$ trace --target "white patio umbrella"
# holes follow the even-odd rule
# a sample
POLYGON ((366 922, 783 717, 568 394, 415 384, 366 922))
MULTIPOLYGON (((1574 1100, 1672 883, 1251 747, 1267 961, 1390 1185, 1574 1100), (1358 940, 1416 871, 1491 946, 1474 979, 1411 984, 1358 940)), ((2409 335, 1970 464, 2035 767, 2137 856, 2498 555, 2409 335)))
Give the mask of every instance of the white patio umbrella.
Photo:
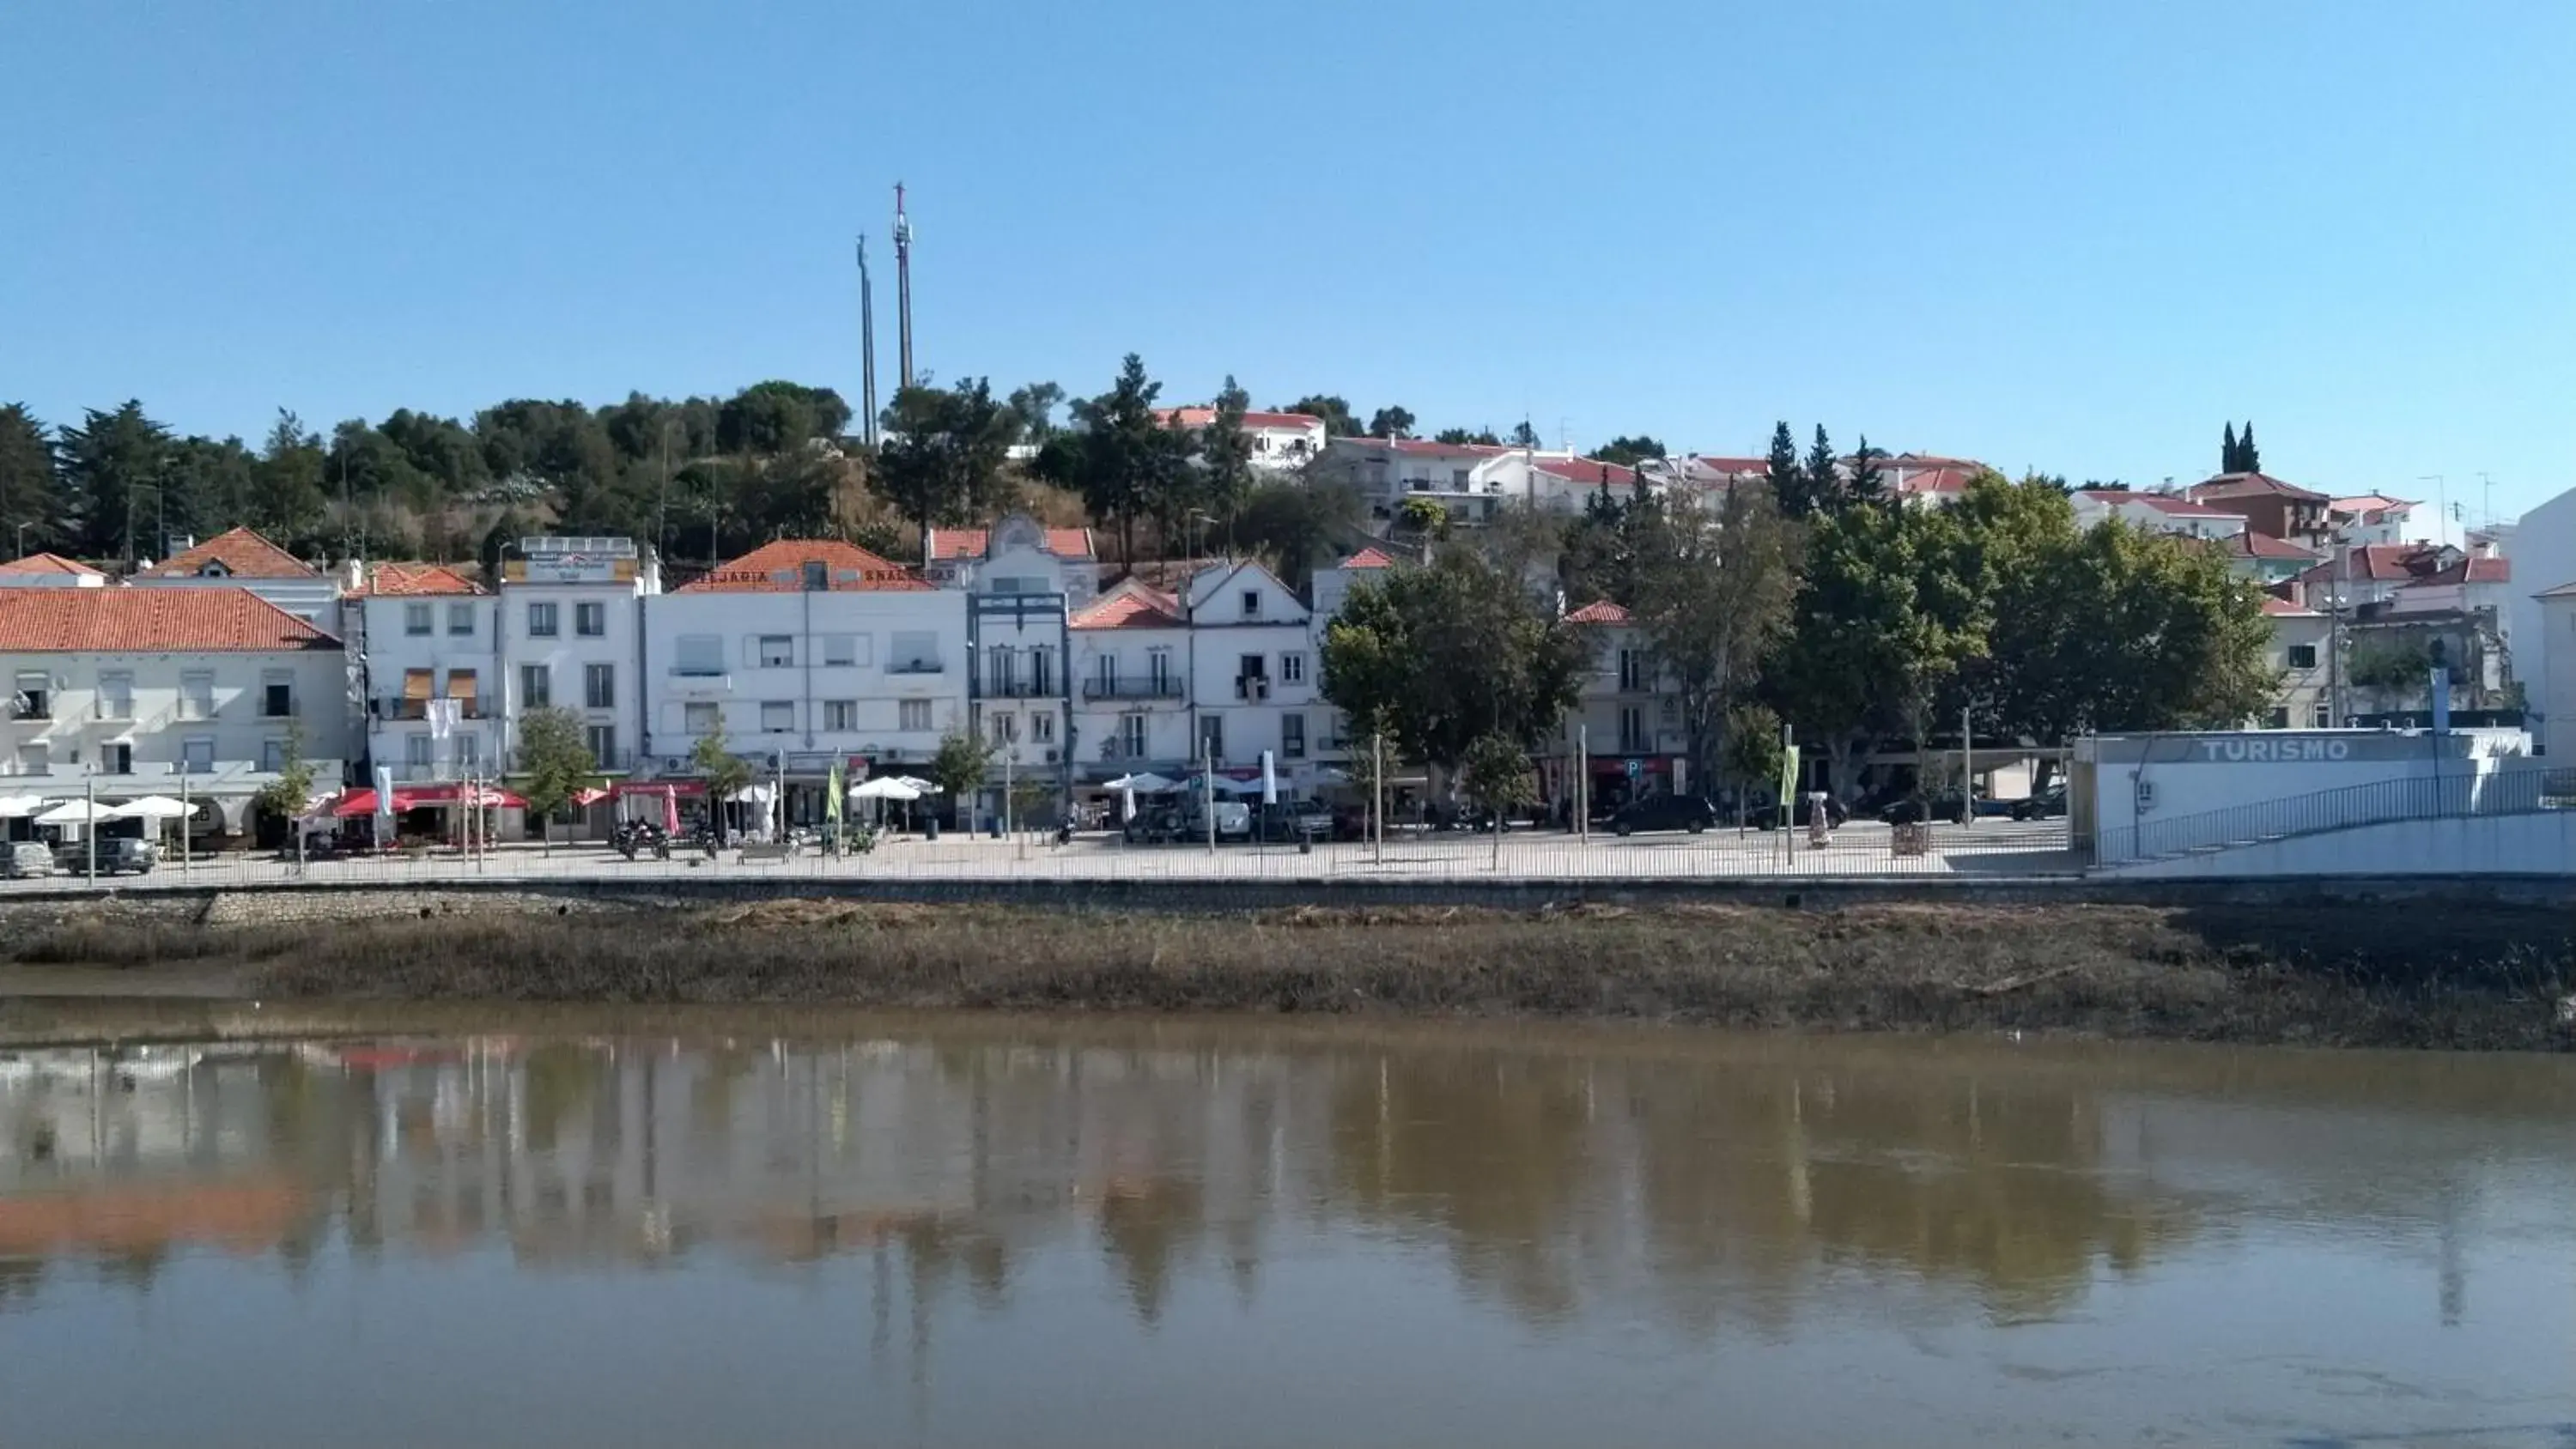
POLYGON ((924 792, 900 777, 876 777, 850 789, 847 796, 852 799, 875 799, 905 801, 917 800, 924 792))
POLYGON ((918 777, 906 776, 891 777, 912 788, 920 795, 926 795, 937 793, 939 787, 933 782, 918 777))
MULTIPOLYGON (((148 796, 111 807, 102 812, 102 819, 137 819, 156 821, 184 818, 192 813, 191 807, 177 800, 161 796, 148 796)), ((327 806, 333 797, 325 795, 317 797, 318 802, 327 806)))
POLYGON ((1147 772, 1123 776, 1105 783, 1106 789, 1146 794, 1167 793, 1178 788, 1178 782, 1147 772))
POLYGON ((88 824, 113 817, 110 809, 87 800, 68 801, 34 817, 34 824, 45 825, 88 824))
POLYGON ((1237 796, 1256 795, 1262 793, 1263 785, 1260 780, 1243 781, 1222 775, 1215 775, 1212 782, 1214 791, 1219 794, 1237 796))
POLYGON ((32 815, 43 809, 51 802, 44 797, 33 795, 0 796, 0 819, 19 818, 32 815))
POLYGON ((1278 798, 1276 773, 1273 754, 1268 750, 1262 750, 1261 755, 1261 772, 1260 787, 1263 803, 1275 805, 1278 798))

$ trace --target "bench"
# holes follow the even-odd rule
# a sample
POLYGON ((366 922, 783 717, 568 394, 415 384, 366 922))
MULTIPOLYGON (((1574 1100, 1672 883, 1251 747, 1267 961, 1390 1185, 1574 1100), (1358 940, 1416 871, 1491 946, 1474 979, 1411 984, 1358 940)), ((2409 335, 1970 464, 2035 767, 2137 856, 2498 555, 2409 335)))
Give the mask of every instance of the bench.
POLYGON ((778 841, 763 843, 748 843, 740 846, 738 859, 742 862, 786 860, 795 855, 797 848, 793 842, 778 841))

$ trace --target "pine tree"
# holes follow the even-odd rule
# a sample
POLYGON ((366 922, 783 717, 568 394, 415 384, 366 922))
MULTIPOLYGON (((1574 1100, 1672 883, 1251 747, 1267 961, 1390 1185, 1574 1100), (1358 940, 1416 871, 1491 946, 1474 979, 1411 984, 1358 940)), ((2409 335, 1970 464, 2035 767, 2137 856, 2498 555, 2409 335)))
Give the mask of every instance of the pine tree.
POLYGON ((1815 512, 1815 500, 1809 491, 1806 475, 1800 466, 1794 438, 1789 425, 1784 420, 1776 423, 1769 450, 1766 477, 1779 511, 1787 517, 1802 518, 1815 512))
POLYGON ((2246 473, 2258 473, 2263 470, 2252 424, 2250 418, 2240 436, 2239 450, 2240 454, 2240 466, 2236 471, 2246 473))
POLYGON ((1875 456, 1866 436, 1862 433, 1847 490, 1847 502, 1855 504, 1872 504, 1884 501, 1884 475, 1875 463, 1875 456))
POLYGON ((2231 419, 2225 426, 2222 445, 2221 463, 2219 471, 2222 475, 2239 471, 2240 448, 2231 419))
POLYGON ((44 427, 22 404, 0 405, 0 523, 15 547, 18 526, 25 525, 27 548, 43 548, 55 545, 60 513, 53 449, 44 427))
POLYGON ((1819 423, 1803 469, 1812 512, 1839 512, 1844 501, 1842 481, 1836 467, 1836 461, 1826 429, 1819 423))
POLYGON ((140 401, 129 401, 111 413, 87 410, 82 427, 62 429, 60 453, 64 491, 78 511, 80 544, 92 557, 135 559, 137 545, 149 536, 172 445, 167 429, 144 414, 140 401))

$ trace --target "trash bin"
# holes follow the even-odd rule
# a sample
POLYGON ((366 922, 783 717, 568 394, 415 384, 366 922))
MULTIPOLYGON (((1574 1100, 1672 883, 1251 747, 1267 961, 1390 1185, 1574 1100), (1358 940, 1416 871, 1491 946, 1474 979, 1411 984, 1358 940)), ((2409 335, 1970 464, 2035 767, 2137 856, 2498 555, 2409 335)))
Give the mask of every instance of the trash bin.
POLYGON ((934 815, 925 816, 923 831, 925 842, 935 842, 939 837, 940 827, 938 817, 934 815))

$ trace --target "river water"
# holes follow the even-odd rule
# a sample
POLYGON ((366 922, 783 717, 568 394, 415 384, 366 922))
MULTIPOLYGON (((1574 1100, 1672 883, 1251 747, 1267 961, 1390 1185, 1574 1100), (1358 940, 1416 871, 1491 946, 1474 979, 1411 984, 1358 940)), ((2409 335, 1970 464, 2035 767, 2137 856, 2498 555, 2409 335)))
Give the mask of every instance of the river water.
POLYGON ((2531 1058, 2045 1046, 2012 1042, 1750 1038, 1667 1031, 805 1016, 784 1021, 598 1013, 425 1023, 418 1035, 0 1056, 0 1445, 65 1445, 1787 1445, 2576 1443, 2576 1062, 2531 1058))

